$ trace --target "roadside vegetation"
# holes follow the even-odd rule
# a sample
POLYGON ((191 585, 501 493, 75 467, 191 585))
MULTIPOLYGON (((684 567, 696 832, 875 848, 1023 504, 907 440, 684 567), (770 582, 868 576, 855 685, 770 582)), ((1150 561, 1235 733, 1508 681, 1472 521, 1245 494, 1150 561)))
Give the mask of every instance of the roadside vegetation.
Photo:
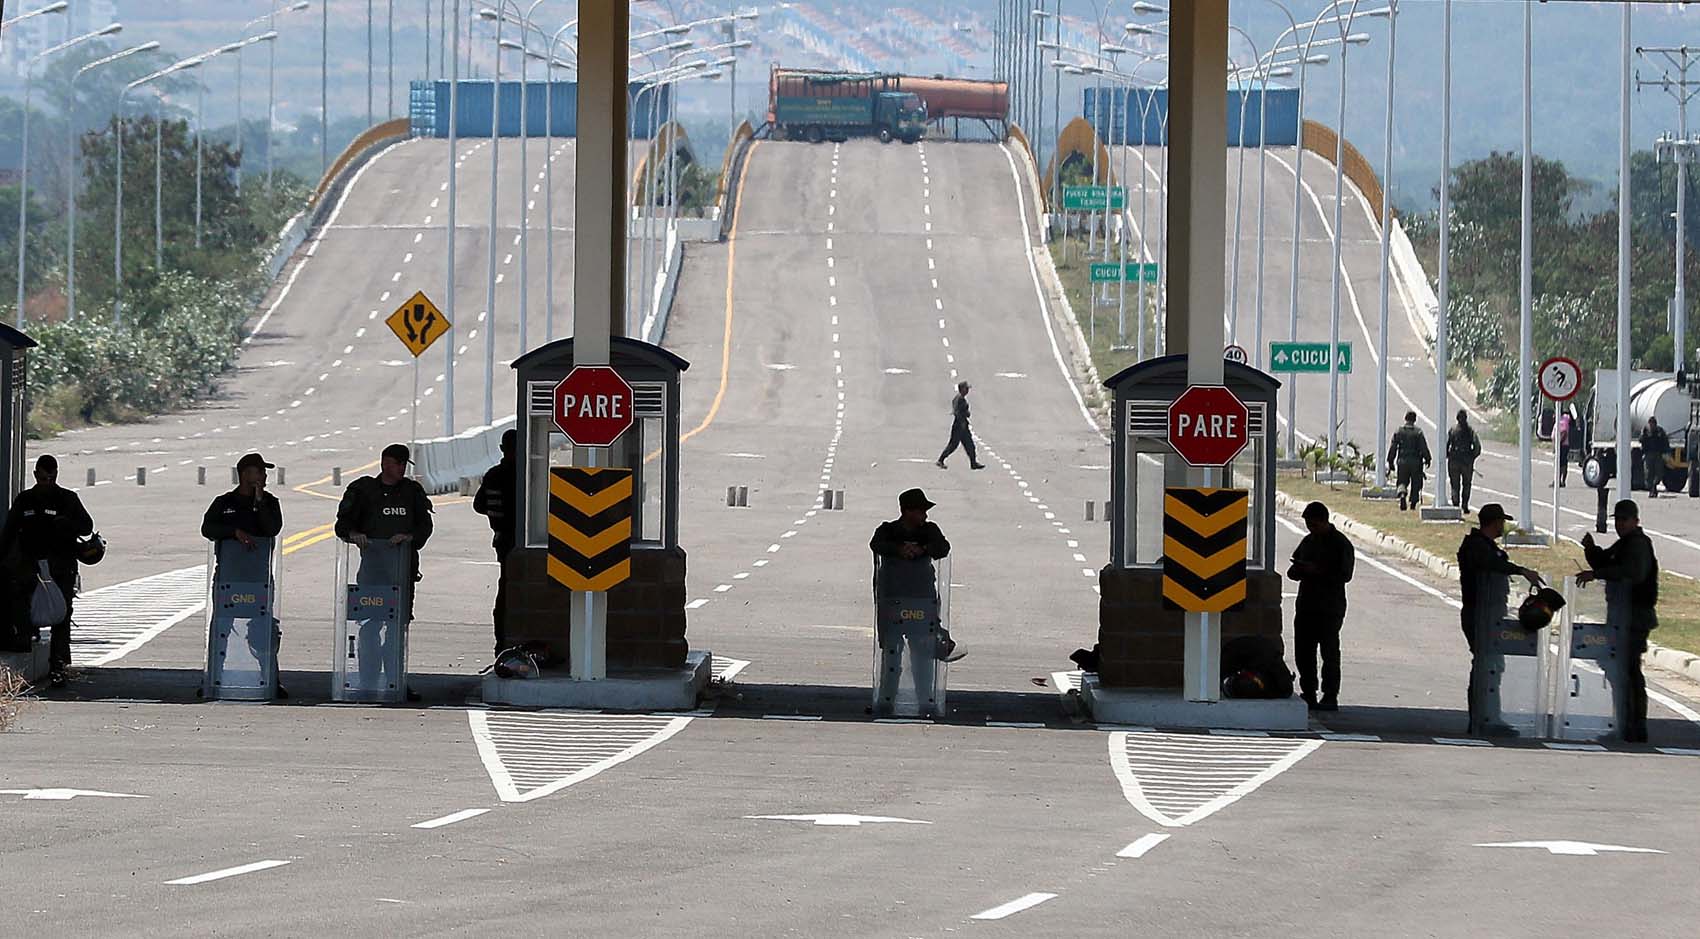
POLYGON ((4 666, 0 666, 0 734, 13 728, 31 700, 28 696, 29 685, 22 677, 4 666))

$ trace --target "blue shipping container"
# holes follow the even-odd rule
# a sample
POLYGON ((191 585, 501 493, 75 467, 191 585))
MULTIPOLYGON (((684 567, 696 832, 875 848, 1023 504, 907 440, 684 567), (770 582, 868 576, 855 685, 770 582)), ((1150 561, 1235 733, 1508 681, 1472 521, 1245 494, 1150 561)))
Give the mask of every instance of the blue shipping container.
MULTIPOLYGON (((1101 97, 1098 88, 1088 87, 1083 93, 1083 112, 1104 141, 1127 145, 1166 145, 1168 88, 1103 88, 1101 97)), ((1227 146, 1241 146, 1242 102, 1244 147, 1256 147, 1261 140, 1269 146, 1295 146, 1297 142, 1298 89, 1272 87, 1267 89, 1267 101, 1262 100, 1264 88, 1228 89, 1227 146), (1263 127, 1264 118, 1267 122, 1266 136, 1263 127)))
MULTIPOLYGON (((523 89, 519 81, 502 81, 500 91, 500 117, 496 130, 503 137, 521 137, 521 106, 524 101, 525 136, 577 136, 577 105, 576 82, 553 81, 552 100, 549 82, 528 82, 523 89)), ((411 131, 414 136, 448 137, 450 81, 414 81, 410 85, 409 102, 411 131)), ((493 82, 487 80, 461 80, 456 97, 457 137, 491 137, 493 82)), ((632 83, 628 90, 628 114, 633 138, 649 139, 670 103, 671 86, 651 86, 647 83, 632 83)))

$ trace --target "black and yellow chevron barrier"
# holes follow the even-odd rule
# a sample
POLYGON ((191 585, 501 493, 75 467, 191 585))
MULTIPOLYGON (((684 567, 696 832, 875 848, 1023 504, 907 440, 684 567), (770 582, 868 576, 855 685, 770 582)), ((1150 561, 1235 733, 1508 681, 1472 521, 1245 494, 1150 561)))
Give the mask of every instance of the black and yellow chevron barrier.
POLYGON ((1247 543, 1249 498, 1247 490, 1166 487, 1164 502, 1164 560, 1162 590, 1166 605, 1189 612, 1214 613, 1237 610, 1247 598, 1247 543))
POLYGON ((548 575, 573 591, 605 591, 626 581, 631 576, 631 553, 633 473, 629 468, 553 467, 550 472, 548 575))

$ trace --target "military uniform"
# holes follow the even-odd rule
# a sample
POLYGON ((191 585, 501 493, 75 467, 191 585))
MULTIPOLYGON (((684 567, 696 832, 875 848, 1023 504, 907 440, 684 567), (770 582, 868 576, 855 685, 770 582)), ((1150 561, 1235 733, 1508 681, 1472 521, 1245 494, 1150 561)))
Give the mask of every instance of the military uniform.
MULTIPOLYGON (((361 570, 357 576, 362 583, 386 583, 393 577, 402 578, 400 582, 411 585, 419 579, 419 553, 433 532, 432 503, 417 480, 404 477, 392 485, 383 483, 379 477, 364 476, 349 484, 338 507, 335 528, 336 535, 347 542, 356 531, 365 534, 372 544, 387 543, 395 534, 411 535, 411 543, 405 546, 406 570, 393 572, 368 569, 368 557, 376 561, 378 556, 369 549, 362 552, 361 570)), ((412 621, 413 589, 408 592, 407 620, 412 621)))
POLYGON ((39 562, 46 560, 50 576, 64 597, 66 609, 64 620, 50 625, 50 666, 54 672, 61 672, 71 664, 70 629, 73 602, 78 582, 77 539, 93 532, 93 522, 76 493, 58 486, 39 484, 19 493, 8 512, 4 528, 0 530, 0 558, 8 558, 16 548, 23 569, 17 571, 17 582, 26 587, 17 592, 22 608, 14 612, 29 629, 29 609, 39 562))
POLYGON ((1355 564, 1355 552, 1349 540, 1335 527, 1330 524, 1324 532, 1307 534, 1293 552, 1292 562, 1305 562, 1306 567, 1289 569, 1288 577, 1299 583, 1294 619, 1295 657, 1300 677, 1300 688, 1307 701, 1314 701, 1318 690, 1317 657, 1320 649, 1322 665, 1320 688, 1323 700, 1332 701, 1338 694, 1341 678, 1340 636, 1347 605, 1346 584, 1352 580, 1355 564))
POLYGON ((1642 432, 1639 438, 1641 449, 1646 488, 1650 497, 1656 498, 1659 485, 1663 478, 1665 466, 1664 457, 1670 448, 1668 435, 1663 428, 1649 424, 1642 432))
POLYGON ((1467 513, 1469 509, 1475 463, 1481 452, 1480 440, 1474 429, 1465 423, 1453 427, 1448 433, 1446 454, 1448 475, 1453 503, 1467 513))
POLYGON ((951 643, 936 614, 927 622, 901 620, 897 617, 905 600, 920 600, 936 608, 939 598, 934 561, 948 556, 951 547, 938 525, 929 521, 911 529, 899 519, 881 523, 869 543, 876 558, 874 589, 877 618, 876 636, 881 658, 876 699, 883 714, 890 712, 894 704, 905 647, 909 654, 909 663, 918 701, 925 703, 933 699, 935 667, 941 646, 948 649, 951 643), (901 551, 906 543, 918 546, 922 553, 913 558, 904 558, 901 551))
POLYGON ((1424 434, 1414 422, 1407 422, 1395 431, 1387 455, 1387 462, 1396 467, 1396 486, 1400 495, 1401 509, 1415 509, 1419 507, 1425 475, 1424 470, 1433 460, 1424 434))
MULTIPOLYGON (((204 515, 200 534, 215 544, 216 567, 213 578, 219 582, 266 583, 270 580, 269 564, 271 556, 269 542, 246 547, 236 540, 236 531, 242 531, 258 539, 273 539, 280 533, 283 524, 280 501, 273 494, 262 490, 253 497, 246 497, 237 489, 214 498, 204 515)), ((261 636, 250 632, 246 638, 256 661, 266 661, 261 636)), ((270 642, 272 655, 276 654, 280 644, 281 634, 274 621, 270 642)))
POLYGON ((473 511, 486 516, 493 532, 492 543, 500 568, 497 591, 492 613, 496 651, 499 655, 506 645, 506 606, 505 589, 508 571, 508 557, 515 544, 517 520, 516 508, 517 463, 510 455, 504 455, 502 460, 487 470, 474 497, 473 511))
POLYGON ((1649 634, 1658 624, 1656 613, 1658 598, 1658 563, 1649 537, 1643 529, 1637 528, 1607 548, 1584 544, 1586 561, 1598 578, 1629 592, 1630 617, 1627 653, 1625 657, 1628 712, 1622 732, 1624 741, 1639 742, 1647 739, 1646 716, 1647 698, 1641 657, 1648 648, 1649 634))

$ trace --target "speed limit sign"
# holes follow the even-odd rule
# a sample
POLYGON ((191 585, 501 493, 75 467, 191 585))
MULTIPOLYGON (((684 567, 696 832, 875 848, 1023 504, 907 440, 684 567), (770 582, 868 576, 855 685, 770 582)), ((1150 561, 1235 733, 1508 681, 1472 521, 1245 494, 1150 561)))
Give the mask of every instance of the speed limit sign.
POLYGON ((1248 352, 1242 347, 1236 344, 1233 344, 1226 347, 1224 351, 1224 359, 1229 362, 1233 362, 1239 364, 1248 364, 1249 358, 1248 352))
POLYGON ((1555 356, 1542 363, 1538 372, 1538 385, 1542 394, 1556 402, 1566 401, 1576 396, 1580 390, 1582 382, 1582 372, 1578 363, 1567 357, 1555 356))

